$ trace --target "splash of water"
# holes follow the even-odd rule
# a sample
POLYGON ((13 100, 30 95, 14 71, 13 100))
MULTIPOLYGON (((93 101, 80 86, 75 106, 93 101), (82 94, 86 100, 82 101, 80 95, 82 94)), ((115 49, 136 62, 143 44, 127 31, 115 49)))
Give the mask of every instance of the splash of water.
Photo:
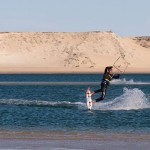
MULTIPOLYGON (((146 96, 140 89, 136 88, 132 89, 124 88, 123 90, 123 94, 120 96, 108 102, 102 101, 104 102, 95 103, 93 104, 93 108, 91 109, 98 110, 124 110, 141 109, 150 108, 150 102, 148 102, 149 97, 148 99, 146 96)), ((9 105, 17 105, 32 106, 36 106, 61 107, 69 107, 71 108, 73 106, 78 107, 78 109, 87 109, 85 102, 79 102, 61 101, 51 101, 35 100, 31 100, 13 99, 1 99, 0 102, 0 104, 9 105)))
POLYGON ((141 109, 150 108, 150 102, 149 104, 148 100, 145 95, 140 89, 136 88, 132 89, 124 88, 123 90, 123 94, 120 96, 109 102, 105 102, 97 104, 96 103, 94 107, 93 108, 93 109, 98 110, 130 110, 135 109, 133 110, 141 109))
POLYGON ((113 80, 112 79, 111 84, 121 84, 134 85, 150 85, 150 82, 147 82, 135 81, 133 79, 127 80, 124 78, 123 79, 119 79, 113 80))

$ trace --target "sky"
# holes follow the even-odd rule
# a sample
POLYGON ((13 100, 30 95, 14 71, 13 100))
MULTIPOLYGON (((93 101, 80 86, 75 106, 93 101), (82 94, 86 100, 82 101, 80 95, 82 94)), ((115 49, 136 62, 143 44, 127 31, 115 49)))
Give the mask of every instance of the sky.
POLYGON ((101 31, 111 31, 121 36, 150 36, 150 0, 0 0, 0 32, 78 32, 101 31))

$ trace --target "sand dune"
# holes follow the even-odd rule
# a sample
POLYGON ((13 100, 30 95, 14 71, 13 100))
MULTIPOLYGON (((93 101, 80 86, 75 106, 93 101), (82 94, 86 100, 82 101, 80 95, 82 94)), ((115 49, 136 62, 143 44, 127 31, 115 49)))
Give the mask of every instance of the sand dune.
POLYGON ((72 33, 67 33, 45 32, 35 32, 37 33, 27 32, 4 32, 0 34, 0 73, 20 73, 18 72, 25 73, 39 73, 70 72, 103 72, 105 66, 113 64, 115 60, 119 57, 124 58, 125 61, 129 63, 129 68, 128 66, 127 72, 150 72, 150 63, 149 59, 150 55, 150 37, 121 37, 111 32, 94 32, 72 33))

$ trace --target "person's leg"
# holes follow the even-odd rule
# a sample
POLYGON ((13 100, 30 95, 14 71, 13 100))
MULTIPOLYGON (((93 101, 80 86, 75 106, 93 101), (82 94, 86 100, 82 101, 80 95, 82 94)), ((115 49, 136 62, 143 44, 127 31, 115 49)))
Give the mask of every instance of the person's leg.
POLYGON ((102 100, 104 100, 106 94, 107 84, 106 82, 102 82, 101 87, 101 89, 100 89, 102 93, 101 97, 98 98, 92 101, 93 102, 98 102, 102 100))
POLYGON ((97 89, 99 90, 95 90, 94 93, 102 92, 102 89, 97 89))
POLYGON ((95 90, 94 92, 91 92, 91 96, 92 95, 96 93, 102 92, 102 89, 97 89, 99 90, 95 90))

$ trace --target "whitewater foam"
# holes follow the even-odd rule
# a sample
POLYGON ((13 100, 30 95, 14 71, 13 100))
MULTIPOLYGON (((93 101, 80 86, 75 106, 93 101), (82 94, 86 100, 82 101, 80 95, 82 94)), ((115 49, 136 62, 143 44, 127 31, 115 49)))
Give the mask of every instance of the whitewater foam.
POLYGON ((34 106, 32 105, 37 106, 61 106, 59 107, 68 106, 68 107, 71 106, 81 105, 84 103, 80 102, 76 102, 64 101, 52 101, 36 100, 31 100, 15 99, 1 99, 0 102, 0 104, 7 105, 19 105, 30 106, 34 106))
POLYGON ((125 85, 123 84, 130 85, 150 85, 150 82, 147 82, 135 81, 133 79, 127 80, 124 78, 122 79, 116 79, 111 81, 111 84, 121 84, 125 85))
MULTIPOLYGON (((91 109, 98 110, 130 110, 135 109, 133 110, 141 109, 150 108, 150 102, 148 101, 149 99, 143 92, 143 91, 137 88, 130 89, 128 88, 124 88, 123 90, 123 94, 116 98, 107 102, 107 101, 104 100, 104 101, 97 103, 93 103, 93 108, 91 109)), ((81 110, 87 109, 86 104, 85 102, 80 102, 60 101, 53 101, 37 100, 33 100, 15 99, 0 99, 0 104, 3 105, 16 105, 31 106, 35 106, 55 107, 70 107, 74 106, 79 108, 77 109, 83 109, 81 110)))
POLYGON ((149 103, 147 98, 146 97, 146 96, 140 89, 136 88, 132 89, 124 88, 123 90, 123 94, 121 96, 117 97, 113 100, 108 102, 104 102, 96 103, 93 107, 93 109, 98 110, 133 110, 131 109, 135 110, 140 109, 150 108, 150 103, 149 103))
MULTIPOLYGON (((59 85, 98 85, 101 83, 99 82, 41 82, 43 81, 39 82, 20 82, 14 81, 16 82, 0 82, 0 85, 56 85, 54 86, 59 85)), ((122 79, 116 79, 111 81, 111 84, 124 84, 129 85, 127 84, 132 85, 150 85, 150 82, 134 81, 133 79, 127 80, 124 78, 122 79)))

